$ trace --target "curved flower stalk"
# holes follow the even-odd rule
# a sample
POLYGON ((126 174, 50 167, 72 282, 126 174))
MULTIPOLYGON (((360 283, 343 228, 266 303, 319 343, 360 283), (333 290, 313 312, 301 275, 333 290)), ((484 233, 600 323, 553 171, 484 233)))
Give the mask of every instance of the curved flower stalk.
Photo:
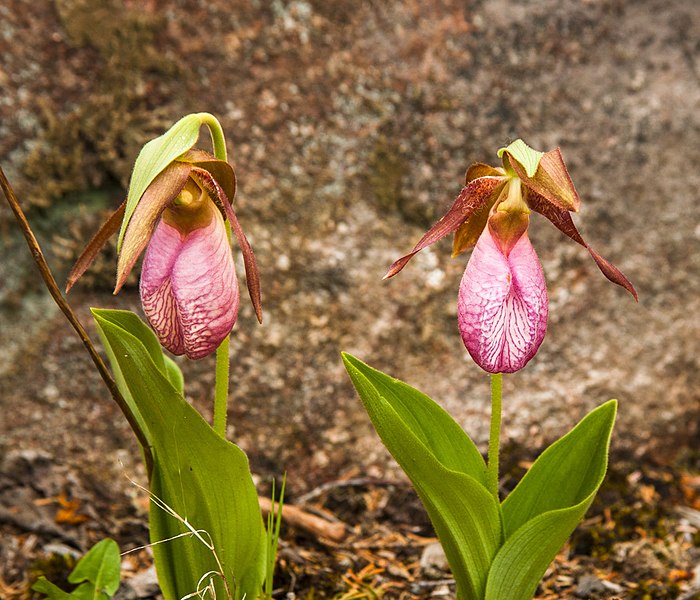
POLYGON ((545 336, 548 311, 546 286, 541 265, 528 237, 529 216, 532 211, 542 214, 567 236, 587 249, 603 274, 611 281, 625 288, 637 299, 636 290, 622 272, 584 242, 569 213, 579 211, 580 200, 558 149, 545 153, 533 151, 520 139, 499 151, 503 167, 496 168, 480 163, 473 164, 467 171, 465 185, 450 209, 421 239, 411 252, 393 263, 384 278, 398 274, 416 253, 454 231, 453 256, 474 247, 459 288, 458 307, 459 329, 466 348, 477 364, 489 373, 508 373, 521 370, 536 353, 545 336))
POLYGON ((119 252, 115 293, 119 292, 140 255, 146 250, 141 276, 140 287, 143 309, 162 345, 172 353, 198 359, 213 353, 231 331, 236 321, 239 305, 239 288, 225 224, 227 220, 240 243, 244 259, 248 289, 258 320, 262 320, 259 278, 255 257, 231 204, 236 190, 236 179, 232 166, 202 150, 188 149, 155 175, 129 211, 127 200, 103 226, 86 248, 68 278, 67 292, 89 266, 103 245, 121 226, 123 234, 119 252))

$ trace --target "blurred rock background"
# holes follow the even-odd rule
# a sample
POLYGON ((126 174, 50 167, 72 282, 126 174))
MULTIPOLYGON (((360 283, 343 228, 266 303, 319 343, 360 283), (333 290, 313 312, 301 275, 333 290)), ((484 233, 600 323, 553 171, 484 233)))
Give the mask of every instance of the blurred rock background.
MULTIPOLYGON (((380 281, 391 262, 409 249, 454 200, 470 162, 498 163, 496 150, 519 136, 541 151, 560 146, 583 203, 576 221, 588 242, 627 274, 639 290, 639 304, 602 276, 586 252, 534 214, 530 236, 544 266, 550 294, 550 327, 540 352, 524 371, 504 379, 504 433, 511 445, 536 450, 566 431, 589 410, 614 396, 621 401, 612 452, 667 464, 697 454, 700 410, 700 210, 697 203, 700 186, 700 17, 695 0, 552 0, 258 1, 2 0, 0 8, 0 163, 12 182, 60 280, 84 243, 124 195, 139 147, 188 112, 210 111, 222 121, 239 181, 237 211, 261 265, 265 319, 261 328, 246 301, 232 339, 231 435, 250 454, 253 470, 266 480, 287 470, 290 498, 326 481, 355 474, 399 478, 399 472, 379 443, 342 368, 338 353, 346 351, 426 392, 449 410, 483 448, 488 434, 489 380, 467 357, 456 327, 456 293, 468 256, 451 259, 448 239, 419 254, 396 279, 380 281)), ((137 447, 77 340, 44 292, 6 204, 0 204, 0 346, 0 450, 39 449, 57 461, 94 474, 94 485, 104 494, 130 485, 119 473, 139 474, 137 447)), ((70 298, 92 332, 89 305, 140 310, 136 280, 116 298, 111 295, 116 252, 112 246, 70 298)), ((191 402, 210 415, 214 357, 195 363, 181 361, 191 402)))

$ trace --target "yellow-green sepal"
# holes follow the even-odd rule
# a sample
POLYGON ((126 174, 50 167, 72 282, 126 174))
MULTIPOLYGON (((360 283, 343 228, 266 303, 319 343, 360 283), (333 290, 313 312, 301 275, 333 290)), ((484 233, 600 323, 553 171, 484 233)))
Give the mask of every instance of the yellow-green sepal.
POLYGON ((525 187, 539 194, 555 206, 568 211, 578 212, 580 204, 580 198, 571 179, 559 148, 544 153, 532 149, 521 140, 517 140, 508 146, 499 150, 498 155, 502 158, 504 169, 518 176, 525 187))
POLYGON ((173 161, 192 148, 197 141, 202 124, 208 124, 214 121, 218 126, 218 121, 211 115, 207 113, 195 113, 183 117, 161 136, 150 141, 143 147, 136 160, 132 174, 127 198, 124 216, 119 234, 117 247, 120 252, 126 229, 137 205, 146 190, 156 177, 173 161))
POLYGON ((519 138, 506 147, 500 148, 497 153, 498 157, 504 159, 504 168, 508 171, 508 167, 506 164, 506 160, 503 155, 507 152, 508 156, 521 164, 528 177, 533 178, 536 173, 544 153, 533 149, 519 138))

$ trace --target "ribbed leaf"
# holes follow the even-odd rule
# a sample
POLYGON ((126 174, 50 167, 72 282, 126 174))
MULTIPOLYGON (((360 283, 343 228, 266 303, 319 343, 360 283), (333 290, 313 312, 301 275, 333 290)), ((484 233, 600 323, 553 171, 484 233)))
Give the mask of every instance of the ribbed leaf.
POLYGON ((172 358, 164 354, 163 357, 165 364, 164 374, 168 380, 179 393, 184 395, 184 377, 179 367, 172 358))
POLYGON ((120 575, 121 559, 118 544, 113 540, 108 538, 102 540, 93 546, 80 560, 68 578, 68 583, 81 584, 69 593, 62 590, 43 576, 39 577, 32 587, 34 591, 45 594, 49 600, 107 600, 115 594, 120 584, 120 575))
MULTIPOLYGON (((203 537, 212 541, 235 600, 256 597, 261 588, 265 562, 264 529, 256 493, 249 470, 247 458, 238 447, 218 436, 167 378, 173 366, 152 356, 154 335, 144 323, 119 311, 93 309, 94 316, 114 367, 122 376, 117 380, 123 393, 128 394, 140 413, 152 446, 153 462, 151 491, 195 528, 206 532, 203 537)), ((201 576, 218 568, 212 552, 196 539, 190 536, 156 545, 153 549, 161 587, 166 600, 178 599, 195 591, 201 576)), ((154 543, 189 531, 176 518, 153 506, 150 513, 151 538, 154 543)), ((216 577, 217 597, 225 597, 224 587, 216 577)))
POLYGON ((426 395, 407 384, 370 367, 350 354, 342 353, 346 368, 361 372, 363 377, 389 405, 411 432, 446 468, 469 475, 482 484, 486 485, 486 465, 482 456, 470 438, 446 411, 426 395))
MULTIPOLYGON (((110 322, 127 331, 140 333, 139 339, 144 345, 150 357, 168 380, 180 393, 184 393, 184 378, 177 364, 168 356, 163 353, 162 348, 156 336, 150 328, 143 329, 144 325, 140 318, 133 312, 125 310, 93 310, 93 314, 103 314, 108 313, 110 322)), ((110 347, 104 338, 100 329, 98 328, 103 343, 105 347, 116 378, 117 374, 122 377, 121 371, 118 366, 110 352, 110 347)), ((124 381, 117 381, 123 396, 126 391, 129 398, 132 398, 124 381)), ((134 406, 134 412, 138 417, 138 407, 134 406)))
POLYGON ((506 540, 493 561, 486 589, 486 600, 530 600, 546 569, 586 512, 603 480, 607 468, 608 448, 616 413, 616 401, 611 400, 591 412, 571 431, 543 452, 518 485, 503 503, 502 508, 506 540))
POLYGON ((479 600, 483 597, 488 571, 501 540, 501 529, 499 506, 484 486, 485 468, 483 459, 470 439, 445 411, 424 394, 399 381, 371 368, 351 355, 342 354, 346 369, 381 439, 411 480, 429 515, 442 544, 457 584, 458 598, 466 600, 479 600))

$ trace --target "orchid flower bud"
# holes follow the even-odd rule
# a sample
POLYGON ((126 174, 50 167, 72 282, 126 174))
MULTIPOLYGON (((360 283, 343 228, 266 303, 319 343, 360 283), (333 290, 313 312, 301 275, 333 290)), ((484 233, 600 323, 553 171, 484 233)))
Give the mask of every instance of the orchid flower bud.
POLYGON ((490 373, 518 371, 535 355, 545 335, 548 310, 546 287, 541 265, 528 237, 529 213, 533 211, 543 215, 563 233, 586 249, 607 279, 625 288, 637 301, 637 292, 632 284, 619 269, 591 248, 582 238, 569 213, 578 211, 580 200, 558 149, 545 153, 534 151, 519 139, 497 153, 502 159, 502 167, 492 167, 478 162, 467 169, 465 185, 449 210, 419 241, 411 252, 398 259, 390 267, 384 279, 397 275, 415 254, 454 231, 453 256, 474 247, 460 286, 458 300, 458 322, 461 335, 468 352, 479 366, 490 373))
POLYGON ((230 224, 242 250, 248 288, 258 321, 263 321, 259 277, 256 260, 231 204, 236 190, 236 175, 230 165, 206 152, 192 148, 201 125, 215 120, 210 114, 198 113, 183 118, 160 137, 146 144, 137 158, 127 200, 101 228, 82 253, 68 278, 67 292, 87 268, 107 240, 119 229, 117 277, 114 294, 118 293, 141 254, 146 251, 141 275, 140 290, 144 312, 163 346, 175 354, 197 359, 213 353, 231 331, 236 321, 240 302, 238 285, 226 222, 230 224))

